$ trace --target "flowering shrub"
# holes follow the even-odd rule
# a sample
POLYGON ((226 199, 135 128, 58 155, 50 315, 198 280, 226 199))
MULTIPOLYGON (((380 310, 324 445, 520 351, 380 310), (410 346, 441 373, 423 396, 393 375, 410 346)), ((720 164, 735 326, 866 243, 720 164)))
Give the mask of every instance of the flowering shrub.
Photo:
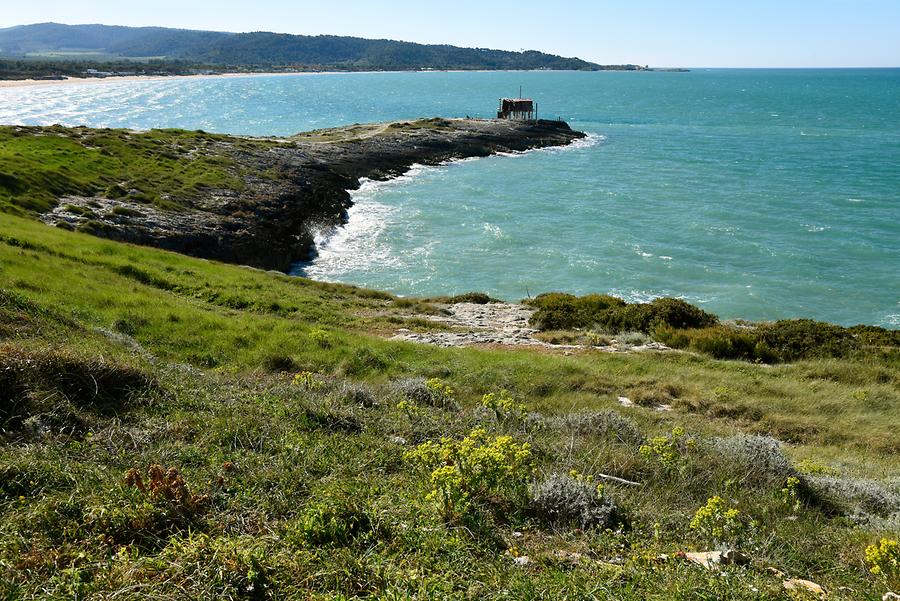
POLYGON ((333 344, 331 335, 326 331, 322 329, 315 329, 310 332, 309 339, 321 348, 326 349, 330 348, 333 344))
POLYGON ((680 467, 685 453, 696 446, 696 441, 692 438, 686 436, 683 427, 675 427, 669 435, 649 439, 646 444, 640 446, 639 452, 644 458, 653 463, 657 463, 668 469, 680 467))
POLYGON ((865 551, 867 561, 870 565, 870 573, 877 575, 883 575, 887 577, 895 576, 900 577, 900 544, 897 540, 882 538, 877 545, 868 546, 865 551))
POLYGON ((446 407, 452 404, 455 400, 455 392, 453 388, 438 378, 430 378, 424 384, 431 394, 431 404, 440 407, 446 407))
POLYGON ((781 500, 783 504, 791 508, 791 511, 799 511, 801 504, 798 487, 800 484, 800 479, 792 476, 787 478, 785 485, 780 491, 781 500))
POLYGON ((422 415, 421 407, 412 400, 403 399, 396 406, 396 408, 404 413, 410 420, 414 420, 422 415))
POLYGON ((303 371, 295 375, 292 381, 293 385, 299 386, 306 390, 311 391, 321 389, 324 385, 324 383, 318 374, 307 371, 303 371))
POLYGON ((706 538, 719 543, 733 541, 737 538, 746 530, 746 526, 741 517, 740 511, 735 508, 728 508, 726 501, 721 496, 715 496, 708 499, 707 503, 696 512, 690 524, 690 528, 706 538))
POLYGON ((504 389, 497 393, 491 393, 485 394, 482 398, 482 405, 492 411, 498 422, 515 421, 519 421, 524 420, 527 416, 527 410, 525 404, 513 398, 508 391, 504 389))
POLYGON ((468 512, 474 503, 493 497, 523 496, 531 472, 532 456, 529 443, 518 444, 509 436, 492 437, 483 429, 477 428, 462 440, 443 438, 438 442, 429 441, 404 454, 405 459, 430 470, 430 490, 426 499, 438 502, 445 517, 452 518, 468 512))

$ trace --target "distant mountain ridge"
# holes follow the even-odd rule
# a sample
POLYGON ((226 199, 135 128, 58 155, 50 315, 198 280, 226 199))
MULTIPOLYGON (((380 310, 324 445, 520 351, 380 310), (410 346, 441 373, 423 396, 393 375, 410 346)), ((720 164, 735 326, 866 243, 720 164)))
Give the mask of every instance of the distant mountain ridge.
MULTIPOLYGON (((150 57, 199 64, 227 66, 286 66, 334 68, 352 70, 377 69, 519 69, 598 70, 606 67, 577 58, 568 58, 531 50, 522 52, 440 45, 430 45, 390 40, 326 35, 310 36, 264 32, 236 33, 175 29, 159 27, 134 27, 99 25, 66 25, 52 22, 0 29, 0 56, 29 57, 58 53, 100 54, 113 58, 133 59, 150 57)), ((638 68, 631 64, 614 68, 638 68)))

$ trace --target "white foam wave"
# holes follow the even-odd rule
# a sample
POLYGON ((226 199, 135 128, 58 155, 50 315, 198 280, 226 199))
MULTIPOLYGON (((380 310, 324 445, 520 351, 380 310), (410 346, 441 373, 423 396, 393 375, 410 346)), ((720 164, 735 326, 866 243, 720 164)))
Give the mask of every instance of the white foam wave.
POLYGON ((588 132, 585 137, 575 140, 567 145, 535 148, 520 151, 498 152, 492 156, 509 157, 519 157, 535 153, 544 153, 553 154, 580 150, 592 147, 604 142, 608 139, 605 135, 588 132))
POLYGON ((388 268, 395 268, 401 266, 398 258, 392 255, 392 247, 383 241, 380 235, 398 209, 369 199, 365 199, 353 205, 348 211, 348 221, 344 226, 322 230, 315 237, 318 254, 313 263, 296 266, 292 273, 304 275, 308 277, 326 280, 340 273, 365 268, 373 263, 388 268))
POLYGON ((494 237, 499 239, 504 237, 504 234, 502 230, 499 226, 489 223, 484 223, 483 226, 484 231, 494 237))

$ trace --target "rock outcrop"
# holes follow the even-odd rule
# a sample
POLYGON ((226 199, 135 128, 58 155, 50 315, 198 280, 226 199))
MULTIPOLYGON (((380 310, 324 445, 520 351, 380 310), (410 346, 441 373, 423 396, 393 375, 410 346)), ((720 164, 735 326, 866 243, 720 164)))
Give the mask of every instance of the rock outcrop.
POLYGON ((357 188, 361 178, 383 180, 403 174, 414 164, 432 165, 456 159, 568 144, 586 135, 572 130, 565 122, 549 121, 526 122, 459 119, 430 119, 418 121, 356 126, 304 133, 290 138, 264 140, 265 144, 247 144, 247 138, 220 138, 213 149, 205 148, 204 153, 221 153, 244 184, 238 189, 210 190, 199 199, 172 198, 177 211, 121 199, 74 196, 64 196, 55 208, 41 217, 45 223, 78 229, 115 240, 153 246, 199 257, 286 271, 297 262, 313 257, 315 235, 320 229, 342 224, 352 200, 349 191, 357 188))

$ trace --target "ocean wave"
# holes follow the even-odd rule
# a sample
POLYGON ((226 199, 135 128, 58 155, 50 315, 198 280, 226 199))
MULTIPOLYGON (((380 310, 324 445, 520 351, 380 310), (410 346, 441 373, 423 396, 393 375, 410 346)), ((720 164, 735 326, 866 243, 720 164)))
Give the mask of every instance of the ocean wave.
POLYGON ((342 226, 323 229, 316 234, 315 239, 317 255, 312 262, 296 264, 290 273, 327 281, 344 272, 367 268, 373 264, 394 269, 402 267, 402 262, 394 255, 391 245, 381 240, 381 235, 398 209, 367 198, 356 203, 348 209, 348 222, 342 226))
POLYGON ((603 143, 607 140, 607 136, 591 132, 587 132, 585 137, 574 141, 564 146, 557 146, 534 148, 521 151, 499 152, 492 155, 502 157, 519 157, 536 153, 542 153, 553 154, 586 149, 603 143))

